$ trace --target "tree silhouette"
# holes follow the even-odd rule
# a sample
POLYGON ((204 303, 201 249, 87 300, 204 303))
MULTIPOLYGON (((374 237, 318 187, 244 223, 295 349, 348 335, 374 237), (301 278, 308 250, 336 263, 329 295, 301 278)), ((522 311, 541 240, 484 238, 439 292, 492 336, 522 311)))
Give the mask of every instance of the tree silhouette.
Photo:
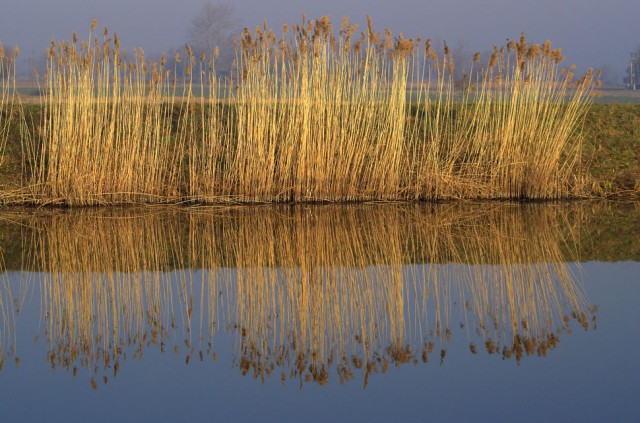
POLYGON ((187 42, 191 47, 196 55, 203 53, 208 57, 212 57, 217 46, 220 55, 216 60, 216 67, 218 70, 225 71, 229 70, 234 56, 232 38, 239 30, 239 22, 233 7, 226 4, 221 4, 205 3, 200 13, 192 19, 191 24, 187 30, 187 42))

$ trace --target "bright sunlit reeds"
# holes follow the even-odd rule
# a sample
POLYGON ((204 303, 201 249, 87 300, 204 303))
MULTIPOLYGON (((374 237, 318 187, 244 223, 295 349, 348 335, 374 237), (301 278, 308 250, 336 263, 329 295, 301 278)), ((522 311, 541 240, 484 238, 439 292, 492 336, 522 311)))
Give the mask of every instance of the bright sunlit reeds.
POLYGON ((19 50, 17 46, 11 51, 7 51, 0 41, 0 169, 1 171, 5 160, 5 151, 10 133, 10 126, 12 118, 19 106, 19 102, 17 98, 16 83, 16 60, 19 54, 19 50))
POLYGON ((102 39, 91 34, 87 40, 79 42, 74 33, 73 42, 52 40, 48 53, 48 64, 43 103, 42 141, 41 149, 35 158, 37 165, 35 183, 43 200, 71 204, 122 203, 163 201, 175 198, 179 188, 179 160, 184 148, 176 138, 172 125, 176 81, 171 82, 171 71, 165 68, 164 63, 157 64, 146 60, 143 49, 134 49, 130 61, 122 50, 116 33, 111 40, 105 27, 102 39))
POLYGON ((356 28, 345 19, 337 39, 327 17, 293 26, 293 34, 279 38, 264 26, 243 33, 238 58, 238 71, 233 89, 222 90, 213 73, 210 85, 216 93, 223 91, 236 110, 232 121, 216 103, 210 103, 212 117, 202 116, 209 125, 202 137, 204 154, 193 155, 202 161, 189 175, 207 183, 195 185, 190 197, 205 201, 222 197, 246 201, 332 201, 382 199, 424 200, 452 198, 557 198, 581 194, 583 188, 579 166, 580 144, 573 139, 588 105, 595 78, 591 71, 579 82, 573 82, 572 67, 567 71, 560 70, 561 54, 548 43, 528 46, 525 37, 496 51, 483 66, 475 54, 474 68, 461 89, 455 87, 453 58, 446 44, 440 56, 430 42, 376 33, 370 22, 360 38, 354 38, 356 28))
POLYGON ((217 76, 215 57, 195 57, 190 48, 178 53, 170 66, 164 56, 157 63, 148 59, 140 48, 129 54, 120 47, 120 39, 105 28, 100 37, 95 34, 96 21, 87 40, 52 41, 43 91, 40 145, 30 157, 32 200, 39 203, 83 204, 161 202, 283 202, 375 200, 430 200, 464 198, 557 198, 584 195, 587 186, 580 164, 580 126, 598 79, 590 69, 581 79, 575 79, 573 67, 562 68, 562 53, 548 42, 530 45, 523 35, 483 59, 477 53, 462 82, 455 79, 454 57, 449 48, 399 34, 376 32, 370 20, 361 34, 346 18, 336 31, 327 17, 283 28, 279 36, 265 25, 245 30, 237 40, 235 65, 231 75, 217 76))

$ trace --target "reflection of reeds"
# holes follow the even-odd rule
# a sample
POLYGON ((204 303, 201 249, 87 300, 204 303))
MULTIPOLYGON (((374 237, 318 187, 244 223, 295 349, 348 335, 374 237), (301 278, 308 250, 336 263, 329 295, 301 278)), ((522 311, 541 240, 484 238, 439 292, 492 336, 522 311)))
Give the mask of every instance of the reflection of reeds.
POLYGON ((484 343, 488 352, 501 352, 504 357, 543 354, 557 342, 557 331, 567 327, 572 316, 587 325, 584 299, 566 267, 560 249, 566 240, 566 210, 551 206, 498 204, 489 206, 455 205, 434 206, 410 205, 227 209, 156 209, 118 212, 89 210, 54 212, 29 222, 34 227, 32 269, 45 271, 40 286, 47 320, 46 332, 52 366, 118 369, 128 353, 140 358, 148 345, 185 352, 186 361, 211 355, 216 331, 238 331, 234 362, 246 373, 263 378, 280 368, 281 377, 326 382, 334 365, 341 380, 349 380, 359 368, 366 374, 417 359, 427 361, 435 348, 443 361, 451 334, 463 325, 468 337, 479 337, 470 349, 477 351, 476 343, 484 343))
POLYGON ((13 303, 11 294, 11 290, 4 272, 2 257, 2 248, 0 248, 0 275, 0 373, 5 365, 5 357, 13 355, 13 345, 15 345, 15 340, 13 337, 15 334, 15 316, 13 312, 13 303))
POLYGON ((10 151, 14 152, 18 150, 20 143, 13 138, 18 137, 26 141, 31 137, 26 128, 26 121, 20 97, 18 96, 16 82, 16 64, 19 53, 17 45, 13 50, 7 51, 0 41, 0 176, 0 203, 7 201, 17 201, 20 195, 16 186, 15 175, 7 177, 12 173, 17 173, 15 160, 7 159, 10 155, 7 151, 9 141, 17 141, 10 146, 10 151))
MULTIPOLYGON (((5 266, 5 250, 0 243, 0 373, 3 370, 6 358, 13 356, 16 366, 20 362, 15 350, 16 332, 16 320, 24 301, 24 295, 27 291, 24 286, 19 287, 20 295, 15 295, 9 279, 9 273, 5 266)), ((21 217, 14 221, 12 212, 4 212, 0 217, 0 226, 11 225, 20 225, 21 217)))

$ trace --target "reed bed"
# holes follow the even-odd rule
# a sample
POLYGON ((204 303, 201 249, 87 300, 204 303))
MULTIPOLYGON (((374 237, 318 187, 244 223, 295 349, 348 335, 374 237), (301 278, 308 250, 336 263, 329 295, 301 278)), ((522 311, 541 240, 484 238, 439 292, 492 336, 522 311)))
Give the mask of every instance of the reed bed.
MULTIPOLYGON (((71 42, 51 43, 48 53, 41 145, 35 156, 34 183, 41 192, 36 192, 45 200, 62 201, 68 204, 128 203, 156 201, 160 198, 176 198, 180 181, 180 160, 184 147, 176 138, 172 126, 172 116, 174 111, 175 85, 167 81, 170 71, 165 69, 164 60, 159 64, 147 63, 143 49, 133 49, 133 59, 127 60, 127 53, 121 51, 119 38, 115 33, 112 41, 105 27, 102 40, 91 34, 87 40, 79 42, 75 34, 71 42)), ((91 28, 93 34, 96 26, 95 20, 91 28)))
POLYGON ((16 110, 18 101, 16 87, 16 59, 19 54, 19 50, 16 46, 13 51, 7 52, 1 42, 0 44, 0 171, 4 170, 3 167, 5 160, 5 150, 9 139, 11 119, 16 110))
POLYGON ((337 32, 327 17, 283 28, 279 37, 265 24, 239 35, 234 70, 230 76, 217 76, 214 57, 195 57, 189 48, 175 57, 172 70, 164 57, 157 63, 147 59, 142 49, 134 49, 132 56, 121 50, 119 38, 106 29, 97 37, 95 21, 87 40, 52 41, 43 91, 44 116, 24 159, 31 199, 20 196, 15 201, 75 205, 162 202, 293 202, 391 200, 435 200, 465 198, 518 199, 551 199, 585 195, 590 187, 580 167, 580 126, 598 81, 592 69, 576 80, 573 67, 562 68, 562 53, 548 42, 530 45, 524 36, 497 49, 483 61, 477 53, 463 82, 454 80, 455 63, 448 47, 435 48, 429 41, 376 32, 370 20, 361 34, 346 18, 337 32))
POLYGON ((369 375, 403 363, 444 359, 452 337, 466 338, 472 352, 483 346, 487 352, 518 360, 530 355, 544 355, 555 346, 559 335, 575 320, 586 329, 590 324, 586 302, 580 287, 569 272, 560 251, 573 235, 559 230, 580 223, 561 209, 503 205, 471 210, 453 205, 444 207, 402 206, 359 208, 346 206, 285 209, 188 209, 131 211, 83 210, 71 213, 51 212, 25 220, 34 237, 26 243, 25 270, 44 272, 24 284, 24 290, 32 289, 41 296, 44 333, 52 366, 75 372, 84 366, 94 378, 115 377, 127 358, 141 359, 148 347, 179 354, 187 361, 215 357, 218 331, 235 334, 234 363, 242 372, 263 380, 274 374, 280 378, 326 383, 333 368, 343 382, 362 372, 368 382, 369 375))

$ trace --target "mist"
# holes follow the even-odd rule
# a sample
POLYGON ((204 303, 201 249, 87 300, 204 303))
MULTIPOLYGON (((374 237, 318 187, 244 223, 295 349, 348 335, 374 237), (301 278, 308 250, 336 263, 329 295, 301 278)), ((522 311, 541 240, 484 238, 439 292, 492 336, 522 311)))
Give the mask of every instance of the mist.
MULTIPOLYGON (((283 22, 297 23, 303 13, 310 19, 330 14, 336 28, 344 15, 366 29, 366 15, 370 15, 377 30, 389 28, 396 34, 402 31, 406 37, 420 36, 456 46, 470 57, 475 51, 486 52, 494 45, 503 45, 508 38, 518 38, 523 31, 530 42, 553 41, 553 46, 562 48, 567 64, 576 64, 579 71, 591 67, 607 67, 623 76, 630 53, 640 45, 640 3, 636 0, 611 0, 606 3, 595 0, 540 0, 536 2, 489 0, 482 2, 467 0, 396 0, 392 2, 379 0, 365 2, 354 0, 301 1, 281 0, 237 0, 232 2, 241 25, 252 28, 266 19, 278 34, 283 22)), ((111 32, 117 32, 126 47, 141 46, 148 52, 156 53, 184 45, 188 26, 192 18, 200 12, 204 2, 200 0, 113 0, 108 2, 93 0, 59 0, 52 2, 37 0, 1 0, 0 5, 0 40, 6 45, 20 45, 22 59, 42 55, 52 39, 69 39, 75 30, 81 38, 87 36, 92 19, 97 18, 99 28, 107 26, 111 32)))

